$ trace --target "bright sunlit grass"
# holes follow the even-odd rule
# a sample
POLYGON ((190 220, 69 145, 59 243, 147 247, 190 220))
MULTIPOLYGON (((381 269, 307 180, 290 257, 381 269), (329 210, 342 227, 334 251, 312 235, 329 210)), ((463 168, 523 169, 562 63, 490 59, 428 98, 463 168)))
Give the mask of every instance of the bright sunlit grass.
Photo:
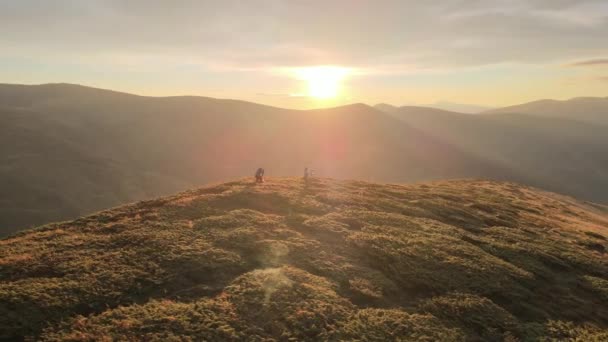
POLYGON ((320 99, 327 99, 336 97, 339 93, 342 80, 348 75, 350 70, 346 68, 331 66, 318 66, 314 67, 305 67, 295 69, 295 76, 299 79, 307 82, 307 91, 306 95, 312 97, 320 99))

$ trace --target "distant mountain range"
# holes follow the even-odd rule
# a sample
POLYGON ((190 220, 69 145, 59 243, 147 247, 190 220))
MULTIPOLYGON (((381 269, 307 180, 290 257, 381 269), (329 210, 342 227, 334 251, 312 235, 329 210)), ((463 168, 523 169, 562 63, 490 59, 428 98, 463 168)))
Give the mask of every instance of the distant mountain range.
POLYGON ((564 101, 554 100, 541 100, 523 104, 486 111, 485 114, 498 114, 513 113, 528 114, 540 116, 564 118, 592 123, 608 124, 608 97, 601 98, 595 97, 579 97, 564 101))
MULTIPOLYGON (((425 107, 457 112, 471 114, 477 114, 494 109, 492 108, 483 106, 467 104, 454 103, 446 101, 442 101, 431 104, 418 106, 419 107, 425 107)), ((381 103, 374 106, 375 108, 383 111, 388 112, 392 111, 400 107, 384 103, 381 103)))
POLYGON ((452 178, 486 178, 517 181, 595 201, 608 202, 608 149, 608 137, 602 124, 608 111, 587 113, 588 120, 577 120, 561 115, 499 114, 469 115, 422 107, 399 107, 389 113, 363 104, 307 111, 282 109, 241 101, 188 96, 178 97, 146 97, 68 84, 52 84, 33 86, 0 84, 0 235, 10 233, 31 225, 77 217, 83 214, 131 201, 163 195, 202 184, 250 175, 259 167, 264 167, 268 176, 300 175, 305 167, 313 168, 319 176, 394 182, 408 182, 452 178))
POLYGON ((476 114, 493 109, 493 108, 485 106, 481 106, 472 104, 466 104, 456 103, 445 101, 442 101, 431 104, 425 106, 428 107, 464 113, 471 114, 476 114))

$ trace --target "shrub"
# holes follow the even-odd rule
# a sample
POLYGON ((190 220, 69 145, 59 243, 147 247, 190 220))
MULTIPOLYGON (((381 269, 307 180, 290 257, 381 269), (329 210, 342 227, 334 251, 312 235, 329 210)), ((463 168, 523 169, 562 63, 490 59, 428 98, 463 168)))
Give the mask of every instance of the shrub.
POLYGON ((441 323, 438 319, 431 315, 410 314, 400 310, 390 309, 372 309, 370 308, 357 311, 344 322, 334 336, 339 340, 348 341, 441 341, 449 342, 450 341, 465 341, 464 334, 457 329, 448 327, 441 323))
POLYGON ((449 295, 433 298, 423 302, 420 306, 421 311, 432 314, 445 321, 454 323, 465 331, 471 336, 477 337, 482 340, 499 340, 509 335, 520 335, 520 333, 517 319, 508 312, 488 299, 470 294, 454 293, 449 295))

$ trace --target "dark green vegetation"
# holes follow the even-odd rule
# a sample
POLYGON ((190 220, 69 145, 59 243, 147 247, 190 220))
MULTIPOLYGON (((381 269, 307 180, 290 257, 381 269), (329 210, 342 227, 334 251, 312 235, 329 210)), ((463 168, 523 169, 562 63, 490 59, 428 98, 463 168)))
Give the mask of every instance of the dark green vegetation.
MULTIPOLYGON (((269 175, 293 176, 301 174, 306 166, 315 168, 317 175, 336 178, 398 182, 477 177, 515 181, 598 202, 608 202, 608 152, 608 133, 599 121, 593 124, 549 117, 506 114, 496 115, 464 115, 425 108, 403 107, 398 118, 362 104, 329 109, 304 111, 275 108, 246 102, 198 97, 145 97, 67 84, 53 84, 36 86, 0 85, 0 231, 1 237, 28 226, 77 217, 88 213, 128 202, 165 195, 204 184, 252 174, 257 167, 264 166, 269 175)), ((608 112, 597 106, 587 107, 581 105, 576 115, 588 108, 596 118, 608 117, 608 112)))
POLYGON ((45 340, 200 340, 219 341, 242 340, 318 340, 521 341, 554 340, 606 341, 608 337, 608 209, 510 183, 483 181, 453 181, 402 186, 314 178, 309 184, 293 179, 274 179, 256 186, 250 180, 236 181, 112 209, 69 222, 51 224, 0 240, 0 338, 17 339, 29 336, 45 340))

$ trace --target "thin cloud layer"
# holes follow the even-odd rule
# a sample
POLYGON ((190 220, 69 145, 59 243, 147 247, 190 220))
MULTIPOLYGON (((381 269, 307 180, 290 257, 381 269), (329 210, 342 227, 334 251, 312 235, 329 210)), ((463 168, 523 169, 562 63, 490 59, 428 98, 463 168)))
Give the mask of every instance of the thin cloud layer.
POLYGON ((286 1, 282 0, 222 1, 104 0, 74 1, 0 0, 0 74, 6 75, 2 82, 22 83, 73 82, 153 95, 190 94, 248 99, 280 106, 291 106, 298 96, 268 96, 259 94, 302 94, 302 86, 280 70, 324 65, 345 67, 356 71, 344 86, 343 101, 402 103, 406 102, 429 103, 440 101, 477 103, 489 106, 498 106, 542 98, 605 94, 605 84, 594 75, 585 75, 593 68, 566 68, 562 66, 601 66, 608 55, 608 3, 604 0, 456 0, 436 2, 413 0, 383 0, 286 1), (571 80, 593 79, 595 83, 572 81, 565 88, 557 86, 571 80))
POLYGON ((127 50, 133 56, 155 54, 196 61, 211 67, 261 68, 265 67, 340 64, 367 67, 377 65, 416 65, 420 67, 451 67, 513 62, 532 63, 570 59, 597 53, 608 35, 608 4, 604 1, 445 1, 440 4, 415 1, 315 1, 297 2, 275 1, 182 1, 169 3, 165 1, 92 1, 78 2, 61 0, 50 2, 24 0, 0 2, 0 42, 9 52, 32 51, 49 51, 51 55, 83 57, 99 53, 122 55, 127 50))
POLYGON ((578 62, 571 64, 571 66, 591 66, 604 65, 608 65, 608 59, 591 59, 593 60, 589 60, 578 62))

